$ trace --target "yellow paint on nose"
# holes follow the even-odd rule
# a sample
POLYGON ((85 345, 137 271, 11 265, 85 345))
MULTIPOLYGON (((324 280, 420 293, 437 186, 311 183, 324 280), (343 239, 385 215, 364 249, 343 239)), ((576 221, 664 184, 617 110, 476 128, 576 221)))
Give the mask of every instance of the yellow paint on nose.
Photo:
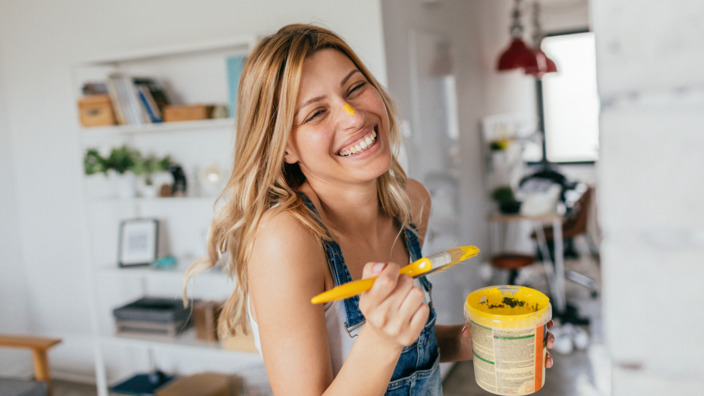
POLYGON ((354 108, 350 105, 346 103, 343 107, 343 108, 349 115, 353 116, 355 113, 355 112, 354 108))

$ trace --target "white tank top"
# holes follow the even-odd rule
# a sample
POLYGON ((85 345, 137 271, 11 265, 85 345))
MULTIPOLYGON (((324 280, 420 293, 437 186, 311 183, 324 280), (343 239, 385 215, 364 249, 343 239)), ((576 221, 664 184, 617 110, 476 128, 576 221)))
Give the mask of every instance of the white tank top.
MULTIPOLYGON (((344 361, 349 354, 356 337, 363 326, 363 323, 355 328, 351 329, 349 334, 344 325, 346 319, 344 305, 341 300, 324 303, 324 308, 331 360, 333 375, 334 378, 340 370, 344 361)), ((258 325, 252 316, 250 310, 249 300, 248 298, 247 308, 247 312, 255 343, 257 349, 261 356, 261 343, 259 333, 258 325)))

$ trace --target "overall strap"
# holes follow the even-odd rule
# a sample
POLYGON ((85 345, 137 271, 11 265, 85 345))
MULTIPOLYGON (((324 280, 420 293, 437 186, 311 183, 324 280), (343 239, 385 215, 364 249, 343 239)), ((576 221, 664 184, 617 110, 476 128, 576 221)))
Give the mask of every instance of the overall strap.
MULTIPOLYGON (((422 252, 419 240, 416 233, 417 229, 415 225, 411 223, 410 225, 410 229, 408 228, 404 230, 404 239, 412 262, 421 258, 422 258, 422 252)), ((421 276, 417 278, 421 284, 428 293, 430 293, 432 286, 430 282, 428 281, 426 276, 421 276)))
MULTIPOLYGON (((322 241, 328 264, 333 280, 335 286, 353 281, 342 254, 341 249, 337 243, 330 238, 322 241)), ((352 330, 364 322, 364 317, 359 309, 359 296, 355 296, 343 300, 346 317, 345 327, 350 335, 352 330)), ((298 192, 302 199, 305 205, 316 220, 320 224, 324 227, 322 223, 322 219, 319 214, 313 203, 307 195, 301 192, 298 192)), ((330 236, 328 231, 328 238, 330 236)))

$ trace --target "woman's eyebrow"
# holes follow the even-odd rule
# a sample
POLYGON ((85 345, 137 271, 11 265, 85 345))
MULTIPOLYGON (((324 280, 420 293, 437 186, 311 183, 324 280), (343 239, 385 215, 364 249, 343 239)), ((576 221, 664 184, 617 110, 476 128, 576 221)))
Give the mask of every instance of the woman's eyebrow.
POLYGON ((313 103, 321 100, 325 98, 323 97, 326 97, 321 95, 310 99, 305 102, 298 107, 295 111, 294 113, 294 117, 296 117, 300 110, 313 103))
POLYGON ((342 86, 346 85, 345 84, 355 73, 360 72, 358 69, 354 69, 346 75, 341 81, 340 85, 342 86))

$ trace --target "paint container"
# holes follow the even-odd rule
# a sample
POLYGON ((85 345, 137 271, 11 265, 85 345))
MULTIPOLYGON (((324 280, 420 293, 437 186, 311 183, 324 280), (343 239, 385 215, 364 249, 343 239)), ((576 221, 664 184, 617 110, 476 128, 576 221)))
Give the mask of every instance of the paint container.
POLYGON ((467 296, 465 307, 465 316, 469 320, 472 342, 475 379, 479 386, 489 392, 500 395, 525 395, 533 393, 541 389, 545 381, 545 364, 547 337, 547 324, 553 314, 548 297, 536 290, 520 286, 501 285, 487 287, 474 291, 467 296))

